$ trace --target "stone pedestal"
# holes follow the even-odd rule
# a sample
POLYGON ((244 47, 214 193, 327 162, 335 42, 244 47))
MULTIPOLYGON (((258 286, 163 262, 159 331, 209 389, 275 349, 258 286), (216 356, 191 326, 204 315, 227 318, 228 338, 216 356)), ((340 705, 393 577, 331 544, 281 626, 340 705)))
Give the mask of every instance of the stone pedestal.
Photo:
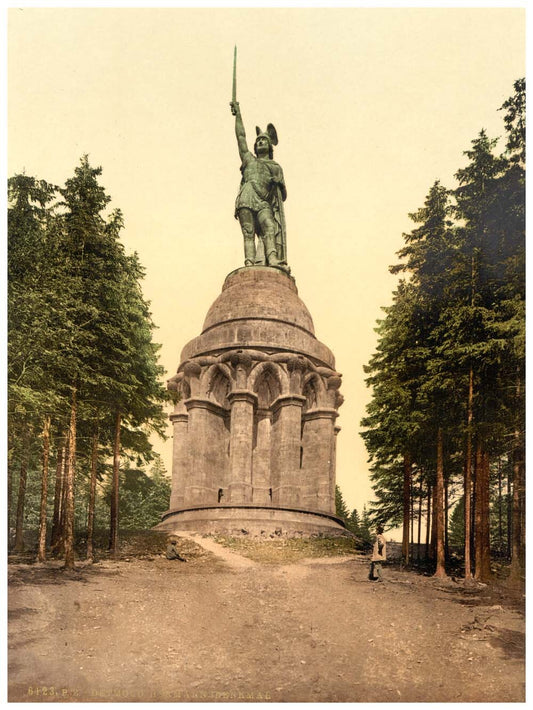
POLYGON ((342 523, 335 516, 335 441, 338 430, 335 424, 342 398, 339 392, 341 377, 335 370, 334 357, 330 350, 316 339, 311 315, 298 296, 294 279, 279 269, 268 267, 249 267, 235 270, 227 277, 221 294, 210 308, 201 334, 184 347, 177 374, 168 382, 178 395, 178 402, 171 418, 174 430, 174 445, 171 500, 170 509, 164 513, 159 529, 236 533, 244 529, 258 533, 343 533, 342 523))

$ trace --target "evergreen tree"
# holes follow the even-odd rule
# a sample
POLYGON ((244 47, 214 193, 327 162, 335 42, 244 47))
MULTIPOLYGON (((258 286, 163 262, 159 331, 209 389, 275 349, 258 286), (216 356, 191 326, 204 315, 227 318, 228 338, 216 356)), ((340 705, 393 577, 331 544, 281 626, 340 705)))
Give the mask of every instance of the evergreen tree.
POLYGON ((374 537, 372 527, 372 522, 368 511, 365 505, 363 508, 359 529, 361 538, 363 542, 367 547, 372 545, 372 541, 374 537))
POLYGON ((125 428, 133 427, 130 445, 139 453, 149 455, 148 431, 153 430, 163 433, 163 414, 161 405, 166 399, 166 393, 159 380, 164 371, 157 363, 157 346, 152 343, 153 322, 140 287, 143 271, 136 255, 126 256, 118 237, 123 224, 121 211, 114 211, 107 222, 102 214, 110 200, 98 182, 102 168, 92 168, 85 156, 62 192, 67 211, 64 218, 66 240, 74 257, 74 264, 88 318, 82 325, 92 342, 91 355, 85 362, 81 396, 92 406, 96 419, 100 420, 102 407, 105 413, 103 422, 113 449, 113 484, 111 502, 110 550, 116 552, 118 533, 118 518, 119 466, 121 451, 121 437, 125 428))
MULTIPOLYGON (((513 490, 513 576, 522 575, 524 540, 524 277, 525 81, 515 82, 515 94, 502 107, 508 137, 504 156, 495 154, 496 143, 482 130, 466 154, 469 163, 456 173, 458 188, 451 193, 435 181, 422 208, 410 216, 417 226, 404 236, 405 245, 399 254, 402 263, 390 268, 393 273, 405 272, 407 278, 400 282, 384 320, 379 322, 377 349, 366 370, 373 397, 363 421, 365 442, 369 453, 376 501, 371 508, 375 521, 403 524, 403 554, 408 558, 409 520, 414 521, 413 479, 416 475, 419 489, 418 524, 420 531, 425 489, 432 502, 427 511, 428 536, 430 518, 436 574, 443 575, 448 539, 447 520, 456 485, 462 474, 464 506, 457 506, 451 517, 456 528, 457 510, 464 509, 465 577, 471 576, 471 542, 475 536, 475 577, 485 580, 490 577, 490 508, 495 469, 490 463, 507 457, 512 439, 513 490)), ((503 493, 499 491, 498 539, 503 538, 503 493)))
POLYGON ((348 527, 356 536, 360 537, 361 534, 360 529, 360 517, 357 510, 354 508, 351 512, 348 521, 348 527))
MULTIPOLYGON (((52 365, 60 355, 60 338, 66 323, 55 315, 55 283, 58 273, 51 236, 55 216, 52 204, 56 187, 27 175, 16 175, 8 181, 8 303, 8 519, 12 517, 13 470, 20 470, 16 520, 16 550, 22 550, 27 474, 31 451, 38 432, 45 430, 52 412, 62 406, 52 365)), ((43 496, 41 507, 46 505, 45 476, 48 468, 44 461, 42 478, 43 496)), ((43 436, 43 448, 47 448, 48 436, 43 436)))
MULTIPOLYGON (((48 511, 48 471, 50 462, 55 470, 52 542, 55 549, 63 549, 67 567, 74 564, 74 521, 80 517, 74 498, 74 487, 90 481, 88 488, 93 526, 96 498, 96 481, 102 461, 112 453, 114 457, 114 483, 118 482, 118 463, 121 452, 149 461, 153 455, 149 438, 152 431, 164 435, 163 403, 168 396, 160 380, 163 372, 157 361, 158 346, 151 341, 154 327, 140 284, 144 273, 136 255, 127 256, 119 240, 123 217, 117 209, 107 219, 105 215, 110 199, 97 181, 102 169, 91 167, 86 155, 60 193, 63 199, 57 206, 52 204, 57 188, 33 178, 17 175, 9 181, 9 253, 8 257, 10 474, 8 478, 10 510, 15 471, 20 469, 16 543, 21 548, 27 473, 38 432, 42 432, 42 481, 39 558, 43 559, 48 511)), ((114 488, 112 528, 113 550, 116 546, 118 490, 114 488)))
POLYGON ((335 487, 335 495, 336 513, 337 517, 341 518, 345 523, 349 520, 349 511, 344 499, 340 488, 337 484, 335 487))

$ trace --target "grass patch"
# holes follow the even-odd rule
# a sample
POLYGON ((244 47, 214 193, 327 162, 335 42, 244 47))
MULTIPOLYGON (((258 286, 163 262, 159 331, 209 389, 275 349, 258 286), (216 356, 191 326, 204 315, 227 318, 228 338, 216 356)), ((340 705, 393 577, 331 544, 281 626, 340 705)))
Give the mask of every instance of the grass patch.
POLYGON ((237 553, 254 561, 267 564, 282 564, 294 562, 307 558, 314 558, 362 554, 356 548, 354 539, 342 537, 320 538, 286 538, 262 540, 216 535, 214 540, 237 553))

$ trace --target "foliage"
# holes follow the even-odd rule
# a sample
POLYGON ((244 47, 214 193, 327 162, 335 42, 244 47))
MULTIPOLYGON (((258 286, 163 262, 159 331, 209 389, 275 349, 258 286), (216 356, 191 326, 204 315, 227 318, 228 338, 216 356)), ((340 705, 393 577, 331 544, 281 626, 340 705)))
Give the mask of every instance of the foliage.
POLYGON ((344 498, 340 488, 337 484, 335 490, 336 515, 343 520, 348 531, 354 534, 364 546, 369 545, 373 537, 372 530, 372 522, 365 505, 361 517, 355 508, 350 512, 344 498))
MULTIPOLYGON (((98 181, 103 169, 92 167, 85 155, 62 189, 30 176, 16 174, 8 181, 8 331, 9 517, 11 526, 15 521, 15 497, 20 467, 30 451, 31 455, 26 491, 19 490, 17 526, 22 525, 21 514, 24 506, 26 525, 34 526, 39 505, 41 443, 39 438, 46 416, 53 421, 48 489, 56 494, 47 501, 49 522, 64 528, 66 518, 63 491, 73 486, 78 500, 73 513, 77 529, 86 526, 92 438, 98 433, 98 481, 105 479, 115 434, 117 411, 122 415, 122 457, 147 462, 153 458, 150 436, 154 432, 164 437, 166 390, 162 384, 163 369, 158 363, 159 346, 152 341, 154 326, 141 286, 144 271, 136 254, 127 255, 120 241, 123 219, 119 209, 108 213, 110 198, 98 181), (69 420, 76 424, 76 438, 70 448, 70 460, 76 468, 67 467, 56 485, 55 464, 63 457, 69 420), (63 511, 56 521, 54 511, 63 511)), ((158 494, 150 501, 148 519, 153 520, 153 507, 161 503, 162 480, 157 483, 158 494)), ((97 500, 97 525, 101 513, 97 500)))
MULTIPOLYGON (((150 475, 138 468, 128 468, 120 472, 120 487, 121 493, 119 503, 119 519, 121 529, 148 529, 156 525, 161 520, 161 513, 167 509, 170 496, 170 481, 159 463, 153 466, 150 475)), ((104 500, 108 505, 110 501, 110 487, 109 482, 104 491, 104 500)))
POLYGON ((349 512, 346 504, 343 497, 340 487, 336 484, 335 492, 336 515, 346 522, 349 516, 349 512))
MULTIPOLYGON (((519 460, 524 438, 525 234, 525 80, 514 82, 515 93, 502 106, 507 137, 504 153, 496 154, 497 142, 482 130, 465 153, 467 164, 456 172, 457 187, 450 191, 437 181, 431 186, 422 208, 409 215, 415 225, 398 254, 400 261, 389 269, 403 275, 382 320, 377 325, 378 345, 365 371, 373 395, 362 423, 376 501, 370 505, 373 520, 399 526, 407 508, 414 516, 414 498, 405 485, 404 460, 411 462, 411 486, 416 477, 419 494, 435 484, 439 471, 449 498, 467 470, 472 468, 474 445, 478 461, 519 460), (442 440, 442 453, 436 446, 442 440)), ((476 577, 489 573, 477 553, 490 547, 487 504, 492 505, 492 541, 494 545, 494 497, 489 498, 495 476, 484 478, 479 467, 477 494, 469 506, 475 505, 476 533, 476 577)), ((464 497, 456 503, 451 499, 449 544, 464 544, 464 497)), ((509 510, 498 494, 498 547, 506 547, 501 538, 508 535, 503 509, 509 510)), ((513 482, 523 494, 523 472, 519 464, 513 482)), ((505 472, 508 480, 512 473, 508 465, 505 472)))

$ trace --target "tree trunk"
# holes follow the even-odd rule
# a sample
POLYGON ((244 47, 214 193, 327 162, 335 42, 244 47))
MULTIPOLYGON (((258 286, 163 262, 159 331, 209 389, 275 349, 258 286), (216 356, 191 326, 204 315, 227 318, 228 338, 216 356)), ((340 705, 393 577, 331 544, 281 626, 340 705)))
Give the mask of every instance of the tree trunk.
POLYGON ((12 495, 13 485, 13 470, 11 450, 8 456, 7 474, 8 474, 7 507, 7 522, 8 544, 10 544, 11 538, 12 505, 13 493, 12 495))
POLYGON ((434 577, 446 577, 444 547, 444 500, 443 496, 444 492, 443 449, 443 438, 442 429, 439 427, 437 437, 437 461, 436 474, 435 497, 435 512, 436 550, 436 569, 434 577))
POLYGON ((513 466, 512 509, 511 546, 511 557, 510 576, 513 581, 519 581, 524 573, 524 537, 525 533, 524 516, 524 450, 521 436, 519 431, 516 431, 514 437, 513 466))
POLYGON ((473 453, 472 487, 471 512, 471 534, 470 538, 472 571, 472 577, 474 576, 476 539, 476 503, 478 479, 478 459, 477 452, 473 453))
POLYGON ((437 504, 436 500, 437 488, 436 482, 432 489, 432 493, 431 508, 432 511, 431 516, 431 536, 429 552, 430 552, 429 557, 430 561, 435 562, 436 558, 437 534, 437 504))
POLYGON ((57 526, 53 544, 50 549, 59 556, 64 555, 65 527, 67 488, 66 479, 67 481, 67 467, 70 454, 70 438, 68 428, 65 435, 65 443, 62 454, 62 463, 60 473, 58 511, 57 526))
POLYGON ((8 475, 7 508, 7 532, 8 548, 11 544, 11 521, 12 499, 12 466, 8 463, 8 475))
POLYGON ((490 561, 490 535, 489 502, 490 489, 489 480, 489 460, 488 455, 483 448, 482 442, 478 441, 476 449, 476 489, 475 512, 475 579, 481 581, 487 581, 491 578, 490 561))
POLYGON ((13 506, 13 487, 15 454, 18 442, 13 431, 13 426, 8 426, 8 444, 7 467, 8 489, 7 494, 8 498, 7 503, 7 532, 8 550, 14 545, 14 539, 12 539, 12 530, 14 513, 13 506))
POLYGON ((418 519, 417 542, 417 562, 420 562, 421 533, 422 515, 423 486, 422 477, 421 476, 420 481, 419 493, 418 514, 418 519))
POLYGON ((403 463, 403 524, 402 547, 402 560, 403 564, 409 564, 409 537, 411 500, 411 469, 412 467, 410 454, 405 452, 403 463))
POLYGON ((117 412, 116 416, 113 458, 113 471, 110 513, 111 517, 110 524, 110 534, 109 549, 112 555, 116 555, 118 543, 118 526, 119 522, 118 518, 119 496, 119 475, 120 453, 120 441, 121 413, 117 412))
POLYGON ((503 497, 502 491, 503 489, 502 477, 502 473, 501 456, 498 459, 498 552, 500 556, 503 554, 503 497))
POLYGON ((16 524, 14 552, 24 552, 24 516, 26 489, 27 476, 29 461, 29 430, 26 429, 23 436, 23 445, 21 455, 20 472, 16 516, 16 524))
POLYGON ((93 545, 94 529, 94 517, 95 509, 96 487, 97 469, 98 449, 98 431, 93 436, 91 458, 91 469, 90 486, 88 510, 87 533, 87 560, 92 562, 94 555, 93 545))
POLYGON ((430 558, 430 533, 432 526, 431 506, 432 502, 432 486, 428 481, 427 498, 427 523, 426 528, 425 551, 425 558, 426 560, 430 558))
POLYGON ((522 571, 525 569, 525 555, 526 533, 526 524, 525 513, 526 509, 525 488, 525 464, 524 460, 525 456, 524 447, 521 450, 521 457, 519 463, 519 499, 521 523, 520 528, 520 535, 519 560, 522 571))
POLYGON ((511 485, 511 470, 508 466, 507 479, 507 557, 510 561, 512 558, 512 519, 513 499, 511 485))
POLYGON ((44 423, 42 435, 43 440, 42 459, 42 472, 41 493, 40 512, 38 549, 37 558, 39 562, 44 562, 46 557, 47 512, 48 484, 49 451, 50 449, 50 416, 46 416, 44 423))
POLYGON ((482 458, 483 476, 482 516, 482 538, 483 542, 482 553, 482 579, 488 581, 491 577, 491 550, 490 527, 490 460, 488 451, 484 450, 482 458))
POLYGON ((72 392, 70 424, 68 433, 69 449, 66 464, 65 490, 66 494, 65 501, 64 532, 65 568, 70 569, 75 567, 74 558, 74 480, 76 453, 76 428, 77 408, 76 389, 74 388, 72 392))
POLYGON ((67 429, 66 445, 65 450, 65 456, 63 465, 60 512, 59 523, 59 532, 58 551, 60 554, 64 554, 65 533, 65 526, 67 502, 67 468, 70 455, 71 445, 69 433, 67 429))
POLYGON ((471 536, 472 532, 471 517, 471 504, 472 482, 471 474, 472 466, 472 436, 473 406, 473 370, 471 366, 469 376, 468 408, 467 421, 467 434, 464 475, 464 526, 465 530, 464 547, 465 580, 470 580, 472 577, 471 566, 471 536))
POLYGON ((409 561, 412 561, 414 554, 415 535, 414 532, 415 519, 414 510, 414 489, 411 480, 410 508, 410 536, 409 557, 409 561))
POLYGON ((479 490, 482 483, 482 475, 481 468, 482 454, 481 443, 477 441, 476 446, 474 466, 474 487, 473 506, 474 528, 474 577, 476 576, 476 572, 480 567, 481 528, 481 511, 479 503, 479 490))
POLYGON ((55 485, 54 498, 54 509, 52 523, 51 540, 50 545, 51 551, 55 551, 58 546, 58 543, 61 535, 60 530, 60 521, 62 497, 64 472, 65 450, 65 446, 59 447, 58 445, 57 453, 55 485))
POLYGON ((448 532, 449 524, 449 477, 447 474, 444 478, 444 553, 445 559, 448 564, 449 561, 449 536, 448 532))

